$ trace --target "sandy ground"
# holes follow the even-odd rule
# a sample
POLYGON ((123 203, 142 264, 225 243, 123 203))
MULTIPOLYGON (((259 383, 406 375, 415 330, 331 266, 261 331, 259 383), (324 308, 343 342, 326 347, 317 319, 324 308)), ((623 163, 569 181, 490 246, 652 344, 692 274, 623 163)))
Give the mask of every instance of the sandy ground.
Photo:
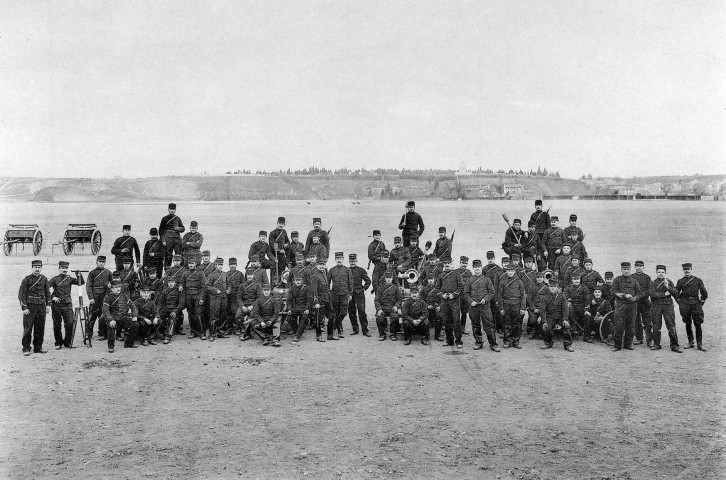
MULTIPOLYGON (((669 279, 678 279, 680 262, 691 260, 711 293, 705 308, 705 353, 689 350, 678 356, 666 349, 654 352, 641 345, 631 352, 612 353, 605 345, 576 342, 574 354, 558 348, 541 352, 538 341, 524 341, 522 351, 472 351, 473 339, 465 336, 465 349, 385 341, 360 336, 319 344, 309 333, 297 347, 285 340, 279 350, 231 338, 212 343, 178 337, 170 344, 108 353, 98 341, 93 349, 53 350, 52 323, 48 315, 44 355, 21 356, 21 316, 16 298, 20 279, 29 271, 30 253, 0 258, 5 281, 0 290, 3 327, 0 342, 1 421, 0 474, 3 478, 447 478, 584 479, 721 478, 726 477, 724 383, 723 269, 726 265, 726 204, 699 202, 580 202, 558 202, 551 211, 563 218, 577 212, 597 271, 616 270, 621 260, 643 259, 651 275, 656 262, 669 265, 669 279)), ((308 231, 311 217, 320 215, 332 230, 333 249, 364 254, 369 231, 378 226, 390 244, 403 207, 389 202, 266 202, 180 205, 179 215, 188 223, 196 218, 214 255, 244 257, 259 228, 272 228, 279 213, 288 216, 288 230, 308 231)), ((45 275, 52 276, 62 252, 51 253, 49 240, 58 241, 67 222, 97 222, 104 233, 106 254, 122 223, 131 223, 142 246, 149 227, 157 225, 166 205, 0 204, 1 222, 38 222, 44 230, 47 242, 40 257, 46 261, 45 275)), ((454 254, 483 259, 485 250, 499 250, 506 226, 500 214, 527 219, 532 202, 417 202, 428 227, 423 239, 433 239, 440 223, 457 229, 454 254)), ((73 268, 93 265, 89 251, 68 257, 73 268)), ((686 331, 677 315, 679 339, 683 345, 686 331)))

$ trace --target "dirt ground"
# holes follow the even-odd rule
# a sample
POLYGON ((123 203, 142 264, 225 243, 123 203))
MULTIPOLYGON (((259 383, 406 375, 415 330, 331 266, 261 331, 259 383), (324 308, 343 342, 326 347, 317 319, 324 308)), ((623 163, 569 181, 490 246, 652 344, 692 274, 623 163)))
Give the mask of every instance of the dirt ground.
MULTIPOLYGON (((231 338, 212 343, 176 337, 170 345, 118 350, 110 355, 99 341, 92 349, 80 348, 54 351, 51 315, 46 322, 45 355, 21 356, 22 326, 16 291, 33 258, 29 251, 0 259, 4 280, 1 286, 0 390, 0 477, 5 478, 316 478, 324 479, 405 478, 563 479, 726 478, 724 315, 723 298, 726 257, 726 206, 721 202, 557 202, 550 212, 564 218, 577 212, 596 271, 616 270, 621 260, 644 259, 647 273, 653 275, 655 263, 666 263, 671 280, 680 277, 680 263, 690 260, 709 290, 704 329, 706 353, 688 350, 681 354, 638 346, 635 350, 613 353, 606 345, 576 342, 574 354, 558 348, 542 352, 539 341, 524 340, 522 351, 473 351, 473 337, 464 337, 465 347, 461 352, 433 341, 427 346, 356 336, 318 344, 309 332, 297 347, 285 340, 279 349, 231 338)), ((312 216, 322 216, 331 233, 333 249, 364 255, 372 228, 381 228, 389 245, 404 208, 396 202, 334 202, 269 202, 180 204, 179 213, 186 225, 195 218, 213 255, 244 257, 259 228, 271 229, 278 214, 288 217, 288 230, 309 231, 312 216)), ((39 222, 47 240, 40 257, 47 263, 43 273, 50 278, 63 254, 49 245, 60 237, 67 222, 97 222, 105 236, 102 252, 108 254, 122 223, 130 223, 141 245, 165 211, 165 205, 0 204, 0 225, 15 222, 39 222)), ((416 202, 428 228, 423 239, 434 239, 439 224, 456 230, 454 254, 482 258, 489 248, 499 253, 506 226, 500 215, 528 219, 533 202, 416 202)), ((89 250, 70 256, 71 269, 93 266, 89 250)), ((682 346, 687 336, 677 314, 678 333, 682 346)), ((369 318, 374 309, 369 295, 369 318)))

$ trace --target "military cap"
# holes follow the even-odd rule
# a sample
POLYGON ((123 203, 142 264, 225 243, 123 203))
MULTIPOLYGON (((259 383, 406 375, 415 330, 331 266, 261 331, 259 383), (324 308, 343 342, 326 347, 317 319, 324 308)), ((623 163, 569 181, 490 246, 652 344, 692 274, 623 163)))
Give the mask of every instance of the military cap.
POLYGON ((388 258, 389 258, 390 254, 391 253, 387 250, 383 250, 382 252, 381 250, 381 257, 388 258))
POLYGON ((565 248, 566 247, 571 249, 572 248, 572 244, 570 242, 566 242, 562 244, 562 248, 565 248))
POLYGON ((577 231, 571 231, 568 236, 571 237, 578 237, 579 235, 577 231))
POLYGON ((320 217, 314 217, 313 219, 313 223, 322 223, 322 221, 320 217))
POLYGON ((521 219, 516 218, 513 220, 513 224, 520 224, 520 226, 522 222, 521 219))
POLYGON ((418 293, 419 291, 419 287, 416 285, 412 285, 410 288, 410 292, 413 293, 418 293))
POLYGON ((656 271, 660 269, 661 269, 665 271, 667 271, 667 269, 665 265, 657 265, 656 267, 656 271))
POLYGON ((176 277, 172 276, 170 276, 166 278, 167 283, 175 283, 176 281, 176 277))
POLYGON ((409 241, 418 241, 419 239, 419 235, 414 233, 409 236, 409 241))
POLYGON ((589 258, 585 258, 583 262, 583 264, 588 264, 588 263, 592 265, 593 263, 592 259, 589 258))
POLYGON ((176 261, 180 261, 182 260, 182 256, 178 254, 174 254, 176 255, 173 255, 172 260, 176 261))
POLYGON ((388 278, 392 278, 393 276, 393 271, 391 270, 386 270, 386 273, 385 271, 384 276, 388 278))
POLYGON ((114 287, 120 287, 122 284, 122 280, 121 282, 120 278, 113 278, 111 281, 111 286, 114 287))
POLYGON ((573 214, 571 214, 569 218, 570 221, 577 221, 577 215, 573 214))
POLYGON ((544 278, 544 272, 539 271, 537 272, 536 273, 536 278, 544 278))
POLYGON ((31 266, 33 267, 38 266, 42 266, 43 264, 42 260, 38 260, 36 259, 31 261, 31 266))
POLYGON ((67 261, 59 261, 59 268, 68 268, 69 266, 69 262, 67 261))
POLYGON ((509 262, 510 260, 511 259, 507 256, 502 256, 501 259, 502 262, 509 262))
POLYGON ((577 261, 579 264, 580 258, 579 256, 575 256, 573 255, 571 259, 571 261, 577 261))
POLYGON ((150 235, 158 235, 158 232, 157 228, 153 227, 152 227, 149 232, 150 235))
POLYGON ((320 259, 318 259, 316 263, 318 264, 316 265, 326 265, 327 261, 323 258, 320 259))
POLYGON ((482 261, 478 259, 474 259, 476 260, 473 260, 472 265, 474 267, 481 267, 482 265, 482 261))
POLYGON ((415 207, 415 202, 410 200, 408 201, 407 201, 405 206, 408 207, 415 207))
POLYGON ((528 227, 535 226, 536 226, 536 222, 532 220, 529 220, 528 223, 528 227))
POLYGON ((427 241, 425 245, 425 249, 429 249, 432 245, 432 243, 429 239, 429 241, 427 241))
POLYGON ((536 205, 534 206, 541 205, 542 205, 542 201, 541 199, 537 199, 538 200, 535 200, 534 204, 536 205))
POLYGON ((268 282, 264 282, 262 285, 262 289, 265 290, 271 290, 271 284, 268 282))
POLYGON ((198 222, 194 220, 190 222, 190 227, 198 227, 198 222))
POLYGON ((593 288, 593 292, 598 291, 602 293, 602 287, 600 286, 596 286, 593 288))
POLYGON ((209 250, 206 250, 202 251, 202 256, 209 256, 211 255, 209 250))
POLYGON ((259 260, 259 256, 256 254, 254 254, 249 257, 250 262, 257 262, 259 260))
POLYGON ((263 230, 260 230, 258 234, 258 236, 267 236, 267 231, 263 230))
POLYGON ((150 285, 146 284, 143 284, 140 288, 141 291, 144 292, 149 292, 151 289, 150 285))
POLYGON ((237 265, 237 259, 234 257, 230 257, 228 261, 228 264, 231 265, 237 265))
POLYGON ((613 272, 609 271, 606 271, 604 275, 604 278, 613 278, 614 276, 613 272))
POLYGON ((133 263, 133 260, 130 258, 124 258, 122 261, 123 264, 129 264, 133 263))
POLYGON ((516 264, 514 263, 508 263, 507 267, 505 268, 508 270, 516 270, 516 264))
POLYGON ((644 266, 644 262, 641 260, 636 260, 634 264, 636 266, 644 266))
POLYGON ((131 230, 131 225, 126 224, 122 226, 122 230, 131 230))
POLYGON ((344 252, 336 252, 335 254, 335 258, 344 258, 344 252))
POLYGON ((397 236, 395 237, 394 238, 394 243, 401 243, 402 241, 402 237, 398 236, 397 236))
POLYGON ((190 256, 187 260, 187 264, 193 263, 195 264, 199 263, 196 258, 195 256, 190 256))
POLYGON ((449 256, 444 256, 446 257, 442 257, 439 259, 443 262, 441 263, 451 263, 452 261, 451 257, 449 256))
POLYGON ((469 259, 467 256, 460 256, 460 262, 463 263, 468 263, 469 259))
POLYGON ((559 219, 558 216, 554 215, 552 217, 551 215, 551 220, 556 221, 560 220, 559 219))
POLYGON ((253 274, 256 270, 256 268, 251 266, 247 267, 246 266, 245 273, 249 275, 253 274))
POLYGON ((521 258, 521 255, 518 253, 512 253, 511 256, 511 260, 517 260, 521 258))
POLYGON ((215 264, 223 265, 224 263, 224 262, 223 258, 219 257, 218 256, 215 260, 215 264))
POLYGON ((350 260, 357 260, 357 254, 353 253, 352 253, 348 255, 349 259, 350 260))
POLYGON ((298 237, 299 235, 298 231, 292 231, 291 233, 291 237, 298 237))
POLYGON ((168 209, 176 209, 177 207, 175 203, 169 203, 168 205, 168 209))
POLYGON ((531 254, 530 253, 526 253, 523 255, 523 259, 525 262, 529 261, 533 261, 533 258, 531 254))
POLYGON ((495 258, 495 254, 494 251, 487 251, 486 254, 486 258, 489 259, 493 259, 495 258))
POLYGON ((316 257, 316 253, 315 252, 311 250, 312 251, 307 252, 307 258, 314 258, 316 257))
POLYGON ((286 221, 285 217, 280 216, 279 218, 278 216, 277 223, 285 223, 286 221))
POLYGON ((692 269, 692 263, 688 262, 682 264, 682 269, 692 269))
POLYGON ((300 259, 300 260, 304 259, 304 256, 302 252, 296 252, 295 254, 295 258, 296 260, 300 259))
POLYGON ((438 230, 440 234, 441 233, 446 233, 446 227, 444 226, 440 226, 438 230))
POLYGON ((621 262, 621 268, 629 268, 631 267, 631 263, 629 262, 621 262))
POLYGON ((151 275, 151 274, 155 275, 157 274, 157 270, 156 268, 152 266, 147 266, 149 267, 146 267, 147 274, 151 275))
POLYGON ((581 273, 575 273, 572 275, 572 279, 575 280, 575 279, 580 280, 581 278, 581 273))
POLYGON ((375 235, 381 235, 381 231, 377 229, 374 229, 372 234, 375 235))

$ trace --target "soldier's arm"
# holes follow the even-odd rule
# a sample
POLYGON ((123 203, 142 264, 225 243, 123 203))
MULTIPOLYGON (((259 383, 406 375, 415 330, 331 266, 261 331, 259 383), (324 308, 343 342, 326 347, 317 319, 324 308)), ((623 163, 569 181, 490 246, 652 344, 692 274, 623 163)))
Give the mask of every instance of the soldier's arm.
POLYGON ((382 291, 379 287, 376 292, 374 299, 374 304, 376 312, 377 311, 382 310, 381 301, 381 295, 382 291))
POLYGON ((21 310, 27 309, 28 290, 29 284, 28 286, 27 278, 24 278, 21 282, 19 290, 18 297, 21 306, 21 310))
POLYGON ((202 234, 197 232, 197 237, 196 235, 197 240, 190 242, 190 247, 197 248, 201 248, 204 238, 202 234))
POLYGON ((492 281, 488 278, 484 278, 485 286, 485 295, 483 300, 485 303, 490 301, 493 300, 496 294, 492 281))
POLYGON ((520 310, 526 310, 527 306, 526 302, 526 298, 527 298, 525 289, 523 283, 520 281, 520 310))
POLYGON ((351 269, 346 267, 347 274, 348 280, 348 295, 351 296, 353 295, 353 278, 351 269))
POLYGON ((119 237, 119 238, 115 240, 113 245, 111 249, 111 253, 114 255, 119 255, 122 253, 121 250, 120 245, 123 238, 124 237, 119 237))
POLYGON ((104 318, 111 318, 110 305, 109 305, 107 297, 105 297, 103 303, 102 310, 104 318))
POLYGON ((140 263, 140 249, 137 241, 134 238, 133 245, 133 249, 135 257, 135 259, 137 264, 140 263))
POLYGON ((471 279, 469 279, 465 282, 464 287, 463 294, 465 301, 467 304, 471 304, 473 301, 471 294, 472 290, 471 285, 471 279))
POLYGON ((366 290, 371 286, 371 279, 368 275, 364 268, 362 271, 363 289, 366 290))
POLYGON ((176 217, 177 228, 176 226, 175 230, 178 232, 180 232, 180 233, 185 231, 185 228, 180 218, 178 217, 176 217))
POLYGON ((419 214, 417 214, 418 227, 418 231, 417 233, 419 237, 422 235, 425 229, 425 226, 421 215, 419 214))
POLYGON ((660 298, 664 298, 665 296, 665 291, 661 291, 656 288, 661 285, 656 285, 656 280, 652 280, 649 287, 649 294, 651 298, 655 299, 660 298))
POLYGON ((702 280, 700 279, 699 278, 698 284, 698 288, 701 298, 701 303, 705 302, 708 297, 708 293, 702 280))
POLYGON ((455 277, 457 285, 455 292, 452 292, 455 299, 456 298, 460 296, 458 295, 461 295, 463 291, 463 282, 460 275, 455 275, 455 277))

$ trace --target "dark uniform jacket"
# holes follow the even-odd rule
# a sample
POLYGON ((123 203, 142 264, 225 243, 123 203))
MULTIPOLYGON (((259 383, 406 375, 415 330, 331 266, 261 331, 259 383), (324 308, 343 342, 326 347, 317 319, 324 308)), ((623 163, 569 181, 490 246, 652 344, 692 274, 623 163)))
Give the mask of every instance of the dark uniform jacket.
POLYGON ((139 283, 139 278, 137 274, 132 268, 128 270, 120 270, 118 271, 120 278, 122 282, 122 292, 126 294, 130 298, 134 298, 136 294, 136 290, 139 283))
POLYGON ((665 305, 673 303, 673 299, 678 295, 678 291, 673 283, 667 279, 655 278, 657 279, 652 280, 649 289, 649 294, 652 301, 655 304, 665 305), (666 291, 670 293, 670 295, 665 295, 666 291))
POLYGON ((230 270, 226 272, 227 280, 226 278, 227 286, 227 294, 237 294, 239 287, 245 280, 245 276, 243 272, 235 269, 234 271, 230 270))
POLYGON ((572 245, 570 255, 579 258, 582 266, 584 259, 588 257, 586 249, 584 245, 581 241, 579 241, 572 245))
POLYGON ((330 269, 328 273, 330 292, 336 295, 352 295, 353 291, 353 279, 351 271, 348 267, 341 265, 336 265, 330 269))
POLYGON ((639 300, 643 293, 637 281, 631 276, 620 275, 613 280, 612 288, 612 292, 615 297, 615 302, 630 303, 639 300), (629 294, 634 297, 629 301, 624 298, 618 298, 617 294, 629 294))
POLYGON ((577 235, 577 240, 578 242, 582 242, 584 240, 584 236, 583 231, 578 227, 569 225, 563 229, 565 233, 568 238, 574 233, 578 234, 577 235))
POLYGON ((292 285, 289 291, 290 309, 292 313, 297 314, 303 313, 305 310, 311 311, 313 307, 313 291, 308 285, 302 284, 300 286, 292 285))
POLYGON ((295 264, 295 259, 296 253, 304 253, 304 244, 298 241, 291 241, 285 251, 287 261, 291 264, 295 264))
MULTIPOLYGON (((576 269, 572 264, 565 270, 564 283, 565 287, 572 285, 572 280, 573 276, 578 275, 582 276, 585 272, 584 268, 579 265, 576 269)), ((588 291, 589 294, 589 288, 588 291)), ((582 286, 582 281, 581 284, 582 286)))
POLYGON ((550 227, 544 232, 543 242, 545 246, 548 250, 553 250, 560 249, 567 240, 566 234, 561 228, 557 227, 550 227))
MULTIPOLYGON (((449 271, 444 271, 437 277, 436 288, 443 294, 453 294, 454 300, 462 294, 464 285, 460 273, 456 270, 451 270, 449 271)), ((453 299, 442 299, 442 301, 444 300, 448 301, 453 299)))
POLYGON ((263 295, 262 289, 262 285, 248 278, 245 282, 240 284, 237 293, 237 300, 240 305, 248 306, 253 304, 255 300, 263 295))
POLYGON ((179 315, 185 304, 185 298, 184 293, 180 291, 176 285, 172 288, 167 286, 162 291, 157 300, 158 307, 161 313, 169 313, 174 312, 179 315))
POLYGON ((41 274, 30 274, 23 279, 20 286, 18 296, 22 310, 28 309, 28 305, 41 305, 50 306, 51 302, 50 286, 46 277, 41 274))
POLYGON ((118 258, 123 259, 133 259, 135 254, 136 263, 140 263, 140 250, 137 242, 135 238, 131 236, 122 236, 116 239, 112 247, 111 252, 113 254, 118 258), (122 252, 123 248, 127 248, 128 252, 122 252))
POLYGON ((352 277, 353 293, 357 294, 362 293, 369 288, 371 284, 371 280, 368 275, 366 270, 361 267, 356 265, 355 267, 350 267, 352 277))
POLYGON ((541 210, 540 212, 536 211, 531 214, 530 220, 535 222, 535 230, 538 235, 543 235, 546 230, 551 227, 551 222, 550 217, 548 212, 541 210))
POLYGON ((252 312, 252 316, 255 320, 268 322, 269 321, 273 322, 278 320, 282 307, 282 303, 276 299, 274 295, 270 294, 267 298, 263 295, 257 298, 253 304, 252 312))
POLYGON ((108 269, 97 267, 89 273, 87 278, 86 287, 88 297, 92 299, 95 295, 107 293, 112 276, 112 274, 108 269))
POLYGON ((151 298, 145 300, 140 297, 134 302, 136 306, 138 314, 138 317, 142 317, 146 319, 152 320, 159 316, 159 310, 156 302, 151 298))
POLYGON ((581 285, 570 285, 565 288, 564 294, 570 304, 574 308, 580 309, 584 308, 587 304, 588 299, 590 295, 588 289, 584 285, 580 284, 581 285))
POLYGON ((276 228, 269 232, 268 238, 269 250, 274 256, 275 249, 274 245, 277 244, 278 250, 281 254, 286 254, 286 249, 290 242, 287 232, 284 228, 280 229, 276 228))
POLYGON ((161 279, 156 278, 152 280, 148 275, 142 282, 141 285, 144 287, 148 287, 152 294, 151 298, 154 299, 162 292, 163 288, 163 283, 161 279))
POLYGON ((389 263, 391 263, 398 272, 404 272, 409 269, 411 265, 410 252, 408 248, 403 246, 394 248, 390 253, 389 263))
POLYGON ((220 271, 213 271, 207 279, 207 285, 206 292, 211 296, 220 296, 225 295, 228 287, 227 282, 227 273, 220 271))
MULTIPOLYGON (((601 276, 597 271, 593 270, 587 271, 586 268, 581 277, 581 284, 585 285, 591 294, 596 286, 604 284, 604 280, 601 276)), ((603 297, 605 297, 604 292, 603 293, 603 297)))
POLYGON ((317 259, 323 259, 327 260, 329 257, 329 249, 324 244, 320 243, 312 243, 308 251, 306 251, 306 255, 310 253, 314 253, 317 259))
POLYGON ((588 301, 588 305, 586 310, 590 313, 592 317, 601 316, 605 315, 612 310, 612 306, 608 300, 602 297, 598 300, 591 294, 588 301))
POLYGON ((83 285, 79 283, 79 279, 68 275, 58 275, 49 280, 49 285, 52 290, 52 296, 56 297, 60 300, 59 304, 64 306, 72 304, 71 289, 72 285, 83 285))
POLYGON ((393 284, 398 286, 398 279, 395 271, 391 263, 381 262, 375 266, 372 275, 372 282, 374 291, 378 289, 382 285, 385 283, 385 274, 388 270, 393 273, 393 284))
POLYGON ((326 271, 321 271, 317 270, 311 278, 311 287, 313 291, 314 299, 314 303, 326 304, 330 304, 330 296, 328 275, 326 271))
POLYGON ((389 311, 394 307, 401 308, 401 293, 399 287, 391 282, 391 284, 381 283, 377 289, 374 302, 376 311, 382 310, 384 311, 389 311))
POLYGON ((436 258, 441 259, 447 257, 451 257, 452 250, 453 246, 451 240, 447 237, 442 238, 438 238, 436 241, 434 251, 433 253, 436 258))
POLYGON ((424 319, 428 317, 428 311, 426 302, 419 297, 416 301, 412 298, 407 299, 402 306, 402 317, 404 322, 412 322, 413 320, 424 319))
POLYGON ((421 215, 414 211, 410 212, 406 212, 402 217, 398 227, 402 230, 404 235, 409 236, 412 234, 416 234, 420 237, 424 231, 425 227, 421 215))
POLYGON ((637 281, 639 286, 642 293, 640 300, 644 301, 649 298, 649 291, 652 280, 650 276, 644 273, 634 272, 631 276, 637 281))
POLYGON ((689 277, 683 277, 679 279, 676 285, 676 289, 678 294, 678 303, 693 305, 694 304, 703 304, 709 296, 701 279, 692 275, 689 277))
POLYGON ((521 242, 524 233, 521 229, 517 231, 512 228, 508 228, 505 233, 505 237, 504 241, 502 245, 503 250, 510 256, 515 253, 521 254, 522 252, 521 242), (520 244, 520 246, 515 246, 516 244, 520 244))
POLYGON ((104 297, 103 310, 104 318, 111 320, 117 320, 122 317, 129 315, 130 310, 130 317, 136 317, 138 314, 137 307, 124 292, 120 292, 118 295, 110 292, 104 297))
POLYGON ((526 310, 526 294, 523 283, 521 281, 516 275, 510 279, 505 273, 505 276, 499 280, 499 285, 497 294, 498 304, 502 307, 505 305, 512 305, 518 307, 519 310, 526 310))
POLYGON ((198 254, 203 243, 203 235, 198 231, 193 233, 188 231, 182 238, 182 250, 184 254, 194 253, 198 254))
MULTIPOLYGON (((494 262, 490 264, 484 265, 482 272, 486 276, 491 280, 496 292, 498 289, 498 282, 499 278, 504 272, 502 268, 494 262)), ((496 296, 495 299, 496 302, 496 296)))
POLYGON ((410 267, 415 269, 419 271, 419 266, 423 257, 424 257, 424 253, 418 245, 415 246, 411 245, 407 248, 409 249, 410 267))
POLYGON ((546 299, 545 308, 543 314, 543 323, 549 323, 550 325, 561 324, 568 319, 569 312, 567 300, 564 294, 560 292, 553 294, 550 292, 546 299))
POLYGON ((537 273, 535 270, 531 270, 527 271, 523 269, 519 274, 519 279, 523 282, 526 291, 529 291, 529 288, 536 284, 537 273))
POLYGON ((187 269, 182 275, 182 286, 186 295, 198 295, 203 293, 207 285, 207 279, 204 273, 201 269, 189 270, 187 269))
POLYGON ((435 284, 428 285, 428 284, 420 289, 420 298, 423 298, 429 306, 439 306, 441 302, 441 292, 436 288, 435 284))
POLYGON ((420 273, 419 282, 421 285, 425 285, 426 280, 429 278, 433 278, 435 283, 436 279, 443 270, 442 265, 428 265, 422 268, 420 273))
POLYGON ((470 276, 467 280, 464 289, 464 294, 466 302, 470 305, 473 301, 479 303, 483 301, 484 304, 488 303, 495 297, 496 293, 493 285, 490 279, 483 274, 478 276, 474 275, 470 276))
POLYGON ((267 242, 259 240, 252 243, 249 249, 248 255, 248 259, 251 260, 254 255, 257 255, 260 262, 270 259, 274 258, 274 254, 271 250, 267 242))
POLYGON ((521 249, 523 254, 528 253, 532 256, 535 261, 538 255, 542 255, 544 252, 544 245, 537 234, 538 233, 532 234, 528 231, 526 231, 521 239, 522 248, 521 249))
POLYGON ((543 309, 547 299, 546 296, 550 293, 548 285, 544 283, 536 283, 528 287, 526 291, 527 299, 527 308, 530 310, 541 310, 543 309))
POLYGON ((330 250, 329 236, 325 230, 321 229, 312 229, 308 234, 305 245, 305 250, 306 256, 309 251, 313 243, 313 235, 317 234, 319 238, 319 243, 323 245, 326 249, 326 252, 330 250))
POLYGON ((371 263, 377 265, 381 260, 381 252, 387 249, 385 245, 382 241, 373 240, 368 247, 368 257, 371 263))
POLYGON ((145 244, 143 255, 143 265, 148 266, 155 264, 163 263, 165 258, 165 248, 160 239, 149 239, 145 244))
POLYGON ((167 238, 168 239, 181 238, 180 233, 185 231, 185 228, 180 218, 174 214, 170 214, 162 217, 158 231, 161 239, 167 238))

